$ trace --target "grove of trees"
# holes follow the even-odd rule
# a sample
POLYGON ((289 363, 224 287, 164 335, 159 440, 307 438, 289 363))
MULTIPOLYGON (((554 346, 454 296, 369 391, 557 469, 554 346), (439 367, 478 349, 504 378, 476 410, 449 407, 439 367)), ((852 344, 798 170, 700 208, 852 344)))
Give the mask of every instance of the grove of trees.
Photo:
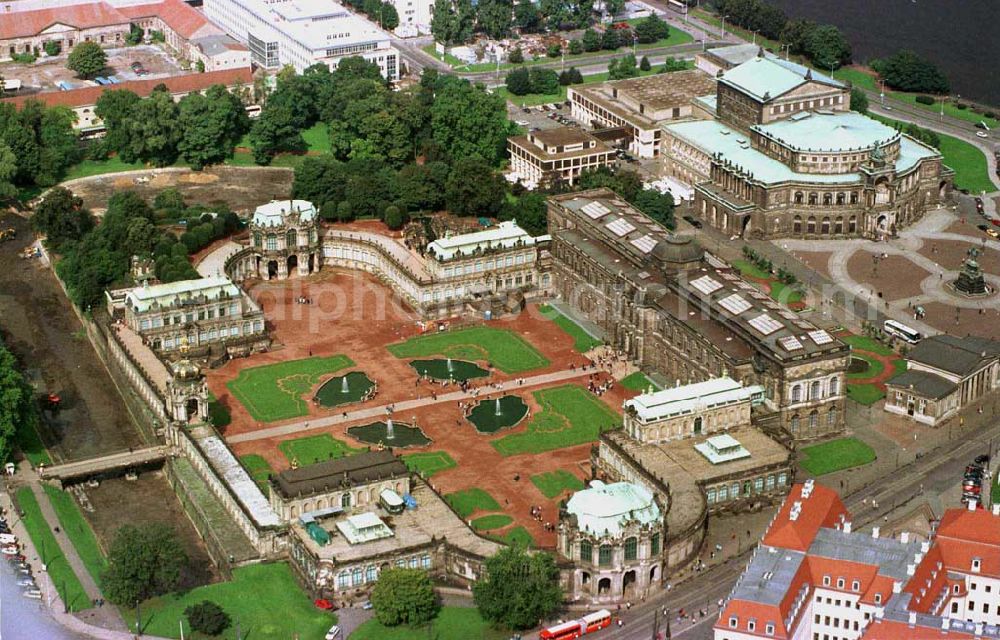
POLYGON ((75 116, 68 107, 46 107, 42 102, 27 100, 19 110, 13 103, 0 102, 0 203, 14 198, 20 189, 42 188, 54 185, 63 178, 68 168, 80 159, 81 155, 73 125, 75 116))
POLYGON ((870 65, 891 88, 909 92, 922 92, 942 94, 948 93, 950 86, 948 79, 938 67, 911 50, 902 50, 886 58, 873 60, 870 65))
POLYGON ((108 565, 101 575, 102 591, 110 602, 128 607, 152 597, 173 591, 180 582, 182 571, 188 562, 187 553, 173 530, 160 524, 147 523, 139 525, 126 524, 118 529, 108 552, 108 565))
POLYGON ((504 548, 486 561, 484 576, 473 585, 473 598, 482 617, 489 622, 512 629, 529 629, 555 611, 561 605, 562 594, 559 584, 559 571, 551 554, 542 552, 529 555, 524 548, 515 546, 504 548))
POLYGON ((8 461, 18 430, 35 428, 38 420, 37 408, 33 389, 23 374, 14 355, 9 350, 0 335, 0 464, 8 461))
POLYGON ((436 616, 439 607, 430 577, 427 571, 421 569, 392 567, 382 570, 369 598, 379 622, 386 626, 396 626, 402 624, 414 626, 428 622, 436 616))

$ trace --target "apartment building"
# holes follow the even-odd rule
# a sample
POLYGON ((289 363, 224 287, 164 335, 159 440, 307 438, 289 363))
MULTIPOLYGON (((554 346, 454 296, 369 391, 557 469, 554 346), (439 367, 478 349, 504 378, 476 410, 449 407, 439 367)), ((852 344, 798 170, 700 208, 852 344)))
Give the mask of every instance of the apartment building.
POLYGON ((559 127, 551 129, 529 131, 526 135, 507 138, 510 157, 510 177, 521 182, 530 189, 559 182, 573 186, 581 172, 616 163, 614 150, 587 132, 573 127, 559 127))

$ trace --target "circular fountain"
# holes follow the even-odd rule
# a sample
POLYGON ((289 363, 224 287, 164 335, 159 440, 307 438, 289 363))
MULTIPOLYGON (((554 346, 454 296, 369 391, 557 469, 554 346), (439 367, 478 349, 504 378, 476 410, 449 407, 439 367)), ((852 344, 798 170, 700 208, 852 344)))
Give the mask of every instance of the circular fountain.
POLYGON ((420 428, 403 423, 395 422, 389 417, 385 420, 348 428, 347 433, 359 441, 374 445, 381 445, 398 448, 419 447, 428 445, 431 441, 420 428))
POLYGON ((355 371, 339 376, 333 377, 322 385, 315 394, 314 399, 320 406, 329 408, 362 400, 376 384, 364 373, 359 371, 355 371))
POLYGON ((512 395, 508 395, 497 398, 494 402, 481 402, 471 410, 467 418, 475 427, 479 433, 491 434, 518 424, 528 413, 528 407, 520 397, 512 395))
POLYGON ((440 380, 460 381, 489 376, 489 372, 473 362, 448 358, 446 359, 416 360, 410 361, 410 366, 414 368, 420 376, 440 380))

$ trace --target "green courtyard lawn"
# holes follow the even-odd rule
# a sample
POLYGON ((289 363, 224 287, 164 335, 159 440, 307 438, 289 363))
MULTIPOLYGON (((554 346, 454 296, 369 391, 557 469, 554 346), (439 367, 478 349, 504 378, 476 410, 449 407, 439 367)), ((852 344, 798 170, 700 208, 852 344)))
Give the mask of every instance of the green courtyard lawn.
POLYGON ((511 635, 509 631, 495 629, 483 619, 474 607, 451 607, 445 606, 439 612, 436 618, 428 624, 417 627, 412 627, 404 625, 392 627, 382 626, 375 617, 370 619, 355 630, 350 636, 350 640, 412 640, 416 638, 432 638, 439 640, 508 640, 511 635))
POLYGON ((521 526, 517 526, 503 533, 498 539, 510 545, 519 545, 528 548, 533 547, 535 543, 532 537, 525 527, 521 526))
POLYGON ((283 441, 277 446, 291 464, 295 460, 301 466, 343 457, 367 450, 362 448, 353 448, 343 441, 334 438, 329 434, 322 434, 314 436, 310 436, 283 441))
POLYGON ((990 176, 989 169, 985 155, 979 148, 970 143, 954 137, 938 133, 941 141, 941 146, 940 150, 944 158, 943 163, 955 170, 955 186, 966 189, 972 193, 991 192, 997 189, 990 176))
POLYGON ((435 474, 457 466, 457 464, 451 456, 445 451, 432 451, 419 453, 405 454, 401 457, 404 463, 411 472, 419 473, 428 479, 435 474))
POLYGON ((40 436, 37 425, 27 422, 18 424, 15 435, 15 442, 17 447, 33 467, 37 468, 40 464, 51 465, 52 461, 40 436))
POLYGON ((421 358, 435 356, 474 361, 486 361, 504 373, 515 374, 547 366, 550 362, 522 337, 510 331, 487 326, 475 326, 467 328, 418 336, 400 343, 389 345, 388 350, 397 358, 421 358))
POLYGON ((448 494, 444 496, 445 501, 465 520, 476 511, 496 511, 500 510, 500 506, 494 498, 485 490, 478 488, 472 488, 448 494))
POLYGON ((869 407, 885 397, 885 392, 876 385, 871 383, 856 384, 847 383, 847 397, 856 402, 869 407))
POLYGON ((531 476, 530 480, 539 490, 546 497, 550 499, 557 497, 565 491, 577 491, 584 488, 584 482, 571 473, 565 470, 557 470, 552 472, 548 472, 531 476))
POLYGON ((22 520, 35 548, 43 562, 58 592, 70 611, 80 611, 91 608, 92 603, 59 547, 49 523, 44 519, 37 501, 29 486, 18 489, 15 496, 18 506, 24 513, 22 520))
POLYGON ((878 341, 868 336, 848 335, 839 339, 851 346, 854 350, 871 352, 878 355, 887 356, 894 355, 894 351, 889 347, 878 341))
POLYGON ((512 434, 492 441, 491 445, 504 457, 524 453, 538 453, 595 441, 601 432, 620 425, 620 417, 598 398, 584 388, 574 385, 566 385, 537 391, 532 394, 543 409, 533 416, 523 432, 512 434))
POLYGON ((546 318, 554 322, 566 333, 574 339, 574 347, 577 352, 584 353, 603 344, 603 341, 599 340, 588 333, 579 325, 571 319, 549 305, 543 304, 538 307, 540 313, 546 318))
POLYGON ((874 450, 867 444, 855 438, 848 437, 806 447, 801 450, 802 456, 800 463, 801 467, 810 474, 818 476, 845 469, 861 466, 873 462, 876 458, 874 450))
POLYGON ((857 351, 852 353, 852 357, 866 362, 868 366, 866 370, 855 373, 847 373, 847 379, 865 379, 874 377, 882 373, 884 366, 880 360, 876 359, 857 351))
POLYGON ((232 581, 202 586, 183 593, 170 594, 148 600, 141 605, 143 634, 171 638, 180 638, 180 621, 185 620, 185 638, 201 638, 205 636, 192 635, 183 613, 186 607, 208 600, 216 603, 230 615, 234 625, 215 638, 230 640, 236 637, 236 619, 244 638, 259 640, 288 640, 295 637, 304 640, 320 640, 336 619, 332 614, 317 609, 298 585, 289 566, 285 563, 270 563, 234 568, 232 581))
POLYGON ((138 170, 146 168, 142 163, 126 163, 115 156, 104 160, 85 159, 68 170, 64 180, 70 180, 109 173, 138 170))
POLYGON ((351 359, 342 354, 328 357, 314 357, 243 369, 236 378, 227 382, 227 387, 255 419, 262 422, 270 422, 303 416, 308 413, 308 400, 301 398, 318 383, 321 377, 354 365, 351 359))
POLYGON ((104 554, 90 525, 86 520, 72 494, 49 485, 43 485, 43 489, 49 498, 57 515, 60 526, 69 538, 89 573, 96 583, 100 586, 100 576, 107 564, 104 554))
POLYGON ((514 519, 510 516, 505 514, 492 514, 476 518, 471 521, 472 528, 477 531, 482 531, 499 529, 512 523, 514 519))
POLYGON ((238 457, 240 461, 260 489, 264 492, 265 496, 269 495, 268 482, 269 478, 274 472, 267 460, 258 454, 246 454, 238 457))
POLYGON ((619 383, 623 388, 645 394, 651 386, 654 390, 658 390, 658 385, 651 380, 641 371, 635 371, 622 379, 619 383))

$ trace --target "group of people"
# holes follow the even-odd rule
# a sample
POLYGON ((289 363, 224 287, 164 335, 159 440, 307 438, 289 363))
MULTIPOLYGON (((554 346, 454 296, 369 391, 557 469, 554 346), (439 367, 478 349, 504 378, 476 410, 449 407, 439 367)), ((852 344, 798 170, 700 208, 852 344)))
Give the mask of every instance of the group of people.
POLYGON ((594 374, 590 374, 588 381, 588 390, 596 395, 601 396, 606 392, 611 390, 614 385, 613 379, 609 379, 603 382, 598 383, 598 378, 594 374))

